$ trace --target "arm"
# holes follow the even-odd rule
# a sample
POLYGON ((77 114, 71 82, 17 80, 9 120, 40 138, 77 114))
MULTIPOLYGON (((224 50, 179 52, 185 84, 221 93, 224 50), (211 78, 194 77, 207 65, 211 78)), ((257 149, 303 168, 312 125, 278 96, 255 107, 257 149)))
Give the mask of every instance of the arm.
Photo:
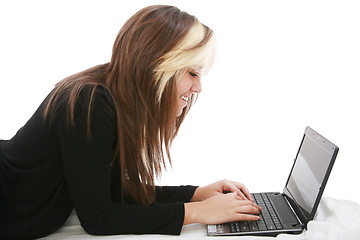
POLYGON ((199 188, 196 186, 157 186, 156 189, 156 199, 155 201, 159 203, 180 202, 190 202, 194 194, 194 192, 199 188))
MULTIPOLYGON (((60 144, 65 176, 69 191, 76 211, 82 226, 88 233, 98 235, 121 234, 159 233, 164 234, 180 234, 181 229, 184 217, 184 207, 183 203, 174 203, 143 205, 113 203, 111 196, 111 164, 113 157, 113 151, 116 140, 116 127, 114 115, 114 107, 112 102, 105 89, 99 87, 96 91, 91 114, 91 141, 88 140, 86 130, 87 126, 86 119, 87 112, 86 107, 78 106, 75 112, 75 128, 72 127, 66 128, 65 124, 64 116, 59 116, 56 121, 59 143, 60 144)), ((86 94, 81 93, 80 98, 86 97, 86 94)))

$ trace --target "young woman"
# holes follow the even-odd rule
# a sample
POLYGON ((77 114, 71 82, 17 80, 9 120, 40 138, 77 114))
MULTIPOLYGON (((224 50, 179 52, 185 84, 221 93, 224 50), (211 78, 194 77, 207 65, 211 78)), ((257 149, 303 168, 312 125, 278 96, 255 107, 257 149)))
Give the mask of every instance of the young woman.
POLYGON ((214 39, 212 30, 199 22, 196 18, 174 7, 157 5, 144 8, 131 17, 121 29, 115 41, 111 61, 76 74, 59 82, 28 121, 11 140, 0 140, 0 239, 26 239, 46 236, 61 227, 74 208, 82 226, 88 233, 97 235, 158 233, 163 234, 179 234, 183 225, 193 223, 214 224, 229 221, 258 219, 259 207, 252 202, 250 193, 242 184, 225 180, 203 187, 188 186, 168 187, 156 187, 154 181, 165 165, 165 152, 170 162, 169 146, 176 135, 197 94, 201 92, 200 76, 209 69, 213 60, 214 39))

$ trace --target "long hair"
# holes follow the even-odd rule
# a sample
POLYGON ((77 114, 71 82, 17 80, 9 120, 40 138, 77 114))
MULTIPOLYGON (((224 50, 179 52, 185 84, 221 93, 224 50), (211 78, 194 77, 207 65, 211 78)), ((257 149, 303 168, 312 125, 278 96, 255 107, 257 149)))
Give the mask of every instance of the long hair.
MULTIPOLYGON (((120 30, 114 44, 110 63, 97 66, 64 79, 57 84, 44 111, 45 116, 56 112, 55 102, 59 99, 66 99, 68 108, 68 121, 73 123, 75 105, 77 97, 84 86, 92 86, 88 111, 88 120, 91 113, 91 106, 92 98, 95 88, 100 85, 109 90, 116 108, 117 143, 112 166, 116 168, 121 176, 121 191, 124 196, 129 195, 138 203, 149 204, 154 201, 155 185, 155 178, 161 175, 162 169, 166 167, 164 149, 171 165, 171 158, 169 148, 193 102, 195 98, 192 96, 188 105, 180 116, 176 118, 176 82, 191 68, 206 70, 211 65, 213 58, 213 34, 212 30, 198 21, 195 17, 172 6, 157 5, 144 8, 131 17, 120 30)), ((88 122, 88 130, 90 130, 90 122, 88 122)), ((88 132, 89 138, 92 133, 88 132)))

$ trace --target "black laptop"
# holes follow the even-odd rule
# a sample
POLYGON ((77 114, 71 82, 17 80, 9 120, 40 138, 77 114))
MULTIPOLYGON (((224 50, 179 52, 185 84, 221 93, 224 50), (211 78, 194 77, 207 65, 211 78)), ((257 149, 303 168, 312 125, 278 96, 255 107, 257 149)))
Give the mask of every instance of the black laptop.
POLYGON ((286 183, 283 193, 275 192, 254 193, 252 195, 255 201, 262 209, 260 215, 261 219, 255 222, 247 221, 232 222, 228 223, 213 225, 207 225, 207 236, 251 235, 266 236, 275 236, 281 233, 299 234, 307 227, 307 223, 312 220, 314 217, 339 149, 338 147, 309 127, 306 127, 302 140, 289 176, 286 183))

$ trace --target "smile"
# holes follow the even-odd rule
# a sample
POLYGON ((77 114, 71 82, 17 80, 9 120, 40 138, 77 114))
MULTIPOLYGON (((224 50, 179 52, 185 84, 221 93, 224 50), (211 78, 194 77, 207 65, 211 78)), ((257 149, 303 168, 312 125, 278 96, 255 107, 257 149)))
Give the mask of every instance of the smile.
POLYGON ((189 98, 188 96, 181 96, 181 99, 185 101, 186 102, 188 102, 189 98))

